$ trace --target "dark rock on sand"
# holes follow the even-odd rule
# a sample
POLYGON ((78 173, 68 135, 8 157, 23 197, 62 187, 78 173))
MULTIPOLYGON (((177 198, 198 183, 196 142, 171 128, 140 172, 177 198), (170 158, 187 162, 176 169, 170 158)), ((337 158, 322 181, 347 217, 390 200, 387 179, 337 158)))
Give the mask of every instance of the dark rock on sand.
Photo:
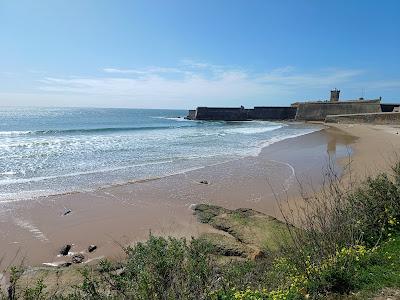
POLYGON ((60 264, 56 267, 60 267, 63 268, 71 266, 73 264, 70 262, 65 262, 60 264))
POLYGON ((67 209, 63 214, 63 216, 65 216, 71 213, 73 211, 69 209, 67 209))
POLYGON ((59 253, 64 256, 68 255, 69 252, 72 246, 68 244, 64 245, 60 250, 59 253))
POLYGON ((97 246, 95 245, 90 245, 88 248, 88 252, 90 253, 96 250, 97 248, 97 246))
POLYGON ((71 261, 72 259, 72 263, 78 264, 83 262, 85 258, 83 254, 78 253, 78 254, 73 255, 71 261))
POLYGON ((208 184, 208 181, 204 180, 200 181, 201 184, 208 184))

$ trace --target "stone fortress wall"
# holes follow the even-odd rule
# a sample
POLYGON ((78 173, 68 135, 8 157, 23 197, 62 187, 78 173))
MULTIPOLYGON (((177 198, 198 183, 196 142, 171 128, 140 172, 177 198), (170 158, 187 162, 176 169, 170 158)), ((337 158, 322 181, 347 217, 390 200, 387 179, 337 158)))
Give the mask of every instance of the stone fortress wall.
POLYGON ((363 101, 332 102, 310 102, 300 103, 298 106, 295 120, 304 121, 324 121, 327 115, 340 115, 347 114, 370 113, 376 113, 381 112, 380 100, 378 98, 377 100, 363 101))
POLYGON ((188 118, 190 119, 191 117, 196 120, 215 120, 234 121, 257 120, 290 120, 295 118, 296 113, 297 109, 293 107, 255 107, 252 109, 245 109, 244 107, 234 108, 210 107, 198 107, 194 113, 190 111, 188 118))
POLYGON ((358 114, 336 115, 328 115, 325 120, 326 123, 333 123, 356 124, 367 124, 390 125, 400 125, 400 112, 382 112, 380 113, 370 113, 358 114))
POLYGON ((397 115, 387 115, 386 117, 381 114, 389 113, 400 114, 399 111, 400 104, 381 104, 381 98, 378 99, 366 100, 362 98, 355 100, 339 101, 340 90, 334 89, 331 93, 329 101, 318 101, 298 102, 286 107, 276 107, 272 106, 258 107, 251 109, 247 109, 243 107, 199 107, 195 110, 190 110, 187 118, 193 120, 212 120, 235 121, 258 120, 285 120, 308 121, 326 121, 333 122, 333 120, 339 120, 343 121, 348 120, 368 122, 366 120, 372 120, 369 122, 395 122, 397 115), (341 116, 336 119, 331 116, 341 116), (374 118, 371 114, 377 114, 374 118), (342 117, 345 115, 349 115, 349 117, 342 117), (359 116, 367 115, 363 118, 359 116), (352 120, 350 115, 354 118, 352 120))

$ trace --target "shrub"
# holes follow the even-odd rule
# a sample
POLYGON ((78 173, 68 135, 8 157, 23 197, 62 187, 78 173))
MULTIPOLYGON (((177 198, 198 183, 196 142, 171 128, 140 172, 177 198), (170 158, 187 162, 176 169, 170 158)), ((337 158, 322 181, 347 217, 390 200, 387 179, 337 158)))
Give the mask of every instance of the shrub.
MULTIPOLYGON (((393 234, 399 231, 400 205, 400 184, 396 181, 393 182, 386 174, 381 174, 374 178, 369 178, 353 193, 349 197, 349 201, 351 205, 351 214, 356 222, 355 226, 358 230, 362 239, 360 242, 363 242, 367 245, 372 247, 381 241, 386 240, 393 234)), ((400 170, 398 167, 394 170, 400 170)))
POLYGON ((328 172, 324 187, 321 192, 311 197, 304 197, 305 205, 295 213, 297 219, 290 219, 293 215, 285 215, 288 223, 297 223, 302 230, 296 230, 288 226, 292 242, 283 247, 283 254, 287 259, 288 264, 293 266, 292 274, 304 274, 307 279, 306 287, 311 294, 342 293, 347 293, 356 288, 358 279, 353 275, 362 267, 361 262, 371 261, 370 259, 366 260, 365 254, 368 253, 367 257, 372 257, 371 252, 379 245, 388 240, 394 235, 399 233, 400 207, 400 162, 393 167, 392 174, 380 174, 374 177, 368 177, 359 187, 354 188, 352 184, 345 186, 336 175, 328 172))
POLYGON ((192 239, 189 243, 184 239, 166 238, 151 236, 147 241, 126 249, 127 258, 125 263, 114 264, 108 261, 101 262, 98 276, 90 275, 87 269, 83 273, 85 280, 78 290, 80 296, 85 298, 98 299, 112 298, 127 299, 204 299, 210 290, 214 277, 209 245, 202 240, 192 239))

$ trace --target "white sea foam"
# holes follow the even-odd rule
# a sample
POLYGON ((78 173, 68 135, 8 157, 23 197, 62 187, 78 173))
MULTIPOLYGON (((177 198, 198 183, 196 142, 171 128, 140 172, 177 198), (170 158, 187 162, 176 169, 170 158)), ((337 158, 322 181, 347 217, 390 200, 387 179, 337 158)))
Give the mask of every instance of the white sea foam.
POLYGON ((22 200, 27 200, 45 196, 57 194, 54 190, 47 189, 49 190, 34 190, 24 191, 10 192, 0 193, 0 205, 3 204, 8 204, 6 203, 22 200))
POLYGON ((43 242, 48 242, 49 240, 42 231, 34 225, 25 220, 20 219, 18 218, 14 218, 14 220, 15 224, 21 228, 26 230, 30 232, 33 236, 35 238, 43 242))
POLYGON ((284 141, 285 140, 294 138, 309 134, 318 131, 322 129, 318 128, 315 128, 313 129, 305 130, 294 134, 286 135, 276 136, 268 140, 260 142, 257 147, 256 150, 252 156, 257 156, 261 153, 262 149, 278 142, 284 141))
POLYGON ((230 129, 228 129, 225 131, 229 133, 246 134, 254 134, 263 133, 276 130, 279 129, 283 127, 283 125, 275 125, 277 126, 260 127, 246 127, 242 128, 242 127, 230 129))
POLYGON ((0 175, 16 175, 17 173, 13 171, 8 171, 0 173, 0 175))
POLYGON ((16 184, 23 183, 36 182, 53 179, 60 178, 74 177, 75 176, 86 175, 99 173, 110 172, 126 169, 134 167, 140 167, 152 165, 162 164, 169 163, 173 162, 173 160, 167 160, 169 161, 153 162, 149 162, 118 167, 113 167, 100 169, 89 171, 76 172, 72 173, 56 175, 52 176, 47 176, 27 178, 15 179, 11 178, 7 178, 0 181, 0 186, 3 185, 16 184))
POLYGON ((286 192, 288 191, 290 186, 293 182, 295 178, 296 175, 294 167, 290 164, 286 162, 277 161, 275 160, 270 160, 276 163, 278 163, 286 166, 291 170, 291 174, 285 179, 285 182, 283 186, 284 188, 282 192, 286 192))
POLYGON ((312 125, 289 124, 263 121, 223 122, 190 121, 175 117, 185 114, 181 111, 125 110, 69 109, 48 110, 44 109, 8 110, 3 112, 0 107, 0 116, 2 120, 0 131, 0 202, 50 195, 75 191, 90 190, 116 184, 120 184, 184 173, 211 165, 222 163, 247 156, 257 156, 262 148, 282 140, 308 133, 312 125), (43 115, 49 122, 44 128, 43 115))
POLYGON ((1 136, 8 137, 15 136, 26 135, 31 133, 31 131, 0 131, 0 138, 1 136))
POLYGON ((165 117, 155 116, 151 118, 159 119, 170 120, 180 122, 191 122, 192 120, 185 119, 184 117, 165 117))

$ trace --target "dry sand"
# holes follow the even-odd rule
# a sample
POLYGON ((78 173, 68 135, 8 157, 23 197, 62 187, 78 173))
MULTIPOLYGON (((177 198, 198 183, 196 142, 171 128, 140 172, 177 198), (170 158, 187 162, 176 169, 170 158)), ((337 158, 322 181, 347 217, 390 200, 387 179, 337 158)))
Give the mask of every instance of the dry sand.
POLYGON ((156 234, 191 237, 210 229, 205 225, 198 224, 192 213, 191 206, 197 203, 212 203, 230 208, 249 207, 271 215, 278 215, 275 195, 294 197, 299 193, 296 178, 303 182, 317 186, 321 183, 321 175, 331 155, 335 161, 338 157, 343 164, 352 147, 354 167, 359 173, 388 164, 388 157, 393 157, 400 144, 400 137, 394 128, 351 125, 336 125, 318 132, 280 142, 263 149, 259 156, 240 159, 169 177, 110 187, 88 192, 82 192, 38 198, 26 201, 18 201, 0 204, 0 270, 10 264, 16 264, 24 258, 27 265, 38 265, 44 262, 64 260, 56 255, 60 247, 67 243, 74 244, 72 251, 77 252, 85 250, 89 244, 96 244, 99 249, 86 257, 90 259, 103 256, 116 257, 122 255, 121 245, 146 239, 150 231, 156 234), (61 214, 68 208, 73 212, 65 216, 61 214), (210 184, 200 184, 200 180, 207 180, 210 184))
MULTIPOLYGON (((367 176, 376 174, 383 171, 390 171, 391 166, 399 160, 400 156, 400 126, 357 124, 330 124, 329 126, 340 130, 350 135, 357 137, 351 145, 353 152, 351 159, 351 172, 354 180, 361 180, 367 176)), ((348 163, 348 159, 341 159, 341 165, 348 163)))

